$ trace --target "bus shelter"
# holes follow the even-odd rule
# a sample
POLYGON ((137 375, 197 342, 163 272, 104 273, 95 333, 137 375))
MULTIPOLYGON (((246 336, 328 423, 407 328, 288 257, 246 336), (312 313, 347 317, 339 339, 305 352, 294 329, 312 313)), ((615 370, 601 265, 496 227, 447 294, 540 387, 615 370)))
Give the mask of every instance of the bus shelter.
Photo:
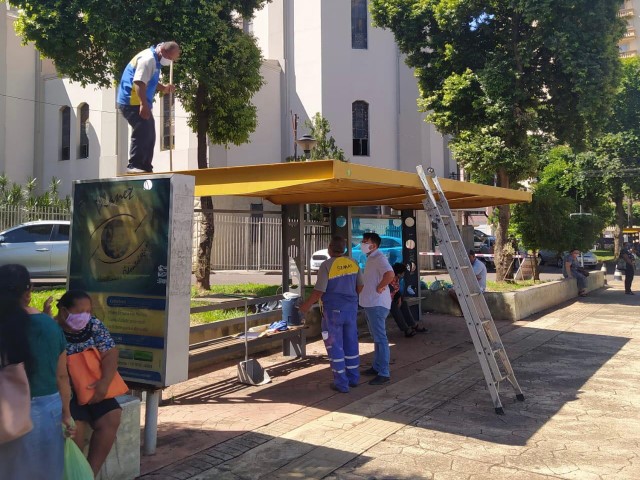
MULTIPOLYGON (((417 173, 398 171, 333 160, 312 161, 214 168, 172 172, 195 176, 195 196, 236 196, 259 197, 281 206, 283 231, 282 240, 283 291, 288 291, 292 274, 298 275, 300 291, 304 292, 304 271, 306 264, 304 242, 305 204, 318 204, 331 208, 331 233, 351 239, 351 208, 361 206, 387 206, 399 211, 402 224, 403 263, 409 268, 404 283, 418 291, 419 275, 416 213, 422 211, 426 194, 417 173)), ((531 192, 509 189, 439 178, 451 209, 472 209, 531 201, 531 192)))

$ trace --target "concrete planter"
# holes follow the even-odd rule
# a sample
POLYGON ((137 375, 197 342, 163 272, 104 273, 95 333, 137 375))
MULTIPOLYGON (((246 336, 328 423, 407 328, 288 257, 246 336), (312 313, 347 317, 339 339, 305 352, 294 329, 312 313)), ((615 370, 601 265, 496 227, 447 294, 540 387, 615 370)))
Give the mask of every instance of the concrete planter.
MULTIPOLYGON (((549 282, 510 292, 488 292, 484 294, 490 310, 495 320, 502 320, 515 321, 523 319, 533 314, 567 301, 578 296, 578 288, 575 280, 562 280, 549 282)), ((462 316, 461 310, 449 296, 446 291, 441 290, 436 292, 427 291, 423 293, 422 306, 424 310, 434 312, 462 316)), ((605 285, 605 272, 595 271, 587 278, 587 291, 592 291, 601 288, 605 285)))

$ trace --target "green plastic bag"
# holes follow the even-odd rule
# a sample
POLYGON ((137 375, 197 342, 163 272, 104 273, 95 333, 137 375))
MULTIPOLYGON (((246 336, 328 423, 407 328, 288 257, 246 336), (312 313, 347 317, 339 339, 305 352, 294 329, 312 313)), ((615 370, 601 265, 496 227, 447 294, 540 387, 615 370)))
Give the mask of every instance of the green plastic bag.
POLYGON ((94 478, 93 472, 87 460, 82 452, 76 444, 71 438, 66 438, 64 450, 64 469, 63 480, 93 480, 94 478))

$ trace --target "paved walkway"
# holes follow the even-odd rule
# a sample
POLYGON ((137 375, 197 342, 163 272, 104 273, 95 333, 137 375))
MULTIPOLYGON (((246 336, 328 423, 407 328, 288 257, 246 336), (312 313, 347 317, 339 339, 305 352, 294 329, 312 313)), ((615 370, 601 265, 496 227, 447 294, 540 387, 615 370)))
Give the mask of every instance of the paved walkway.
MULTIPOLYGON (((196 377, 164 393, 168 403, 160 409, 158 454, 142 458, 143 479, 256 479, 260 478, 399 479, 606 479, 631 480, 640 478, 640 296, 625 296, 618 285, 515 324, 497 324, 527 400, 518 403, 508 385, 502 395, 506 416, 496 416, 465 326, 460 318, 428 315, 424 319, 431 332, 407 340, 390 324, 392 351, 392 384, 384 388, 362 384, 347 395, 329 391, 330 378, 324 349, 319 341, 308 346, 309 359, 288 362, 277 354, 260 358, 275 380, 264 387, 249 387, 236 383, 234 363, 196 377)), ((363 365, 371 361, 372 344, 369 337, 362 337, 363 365)))

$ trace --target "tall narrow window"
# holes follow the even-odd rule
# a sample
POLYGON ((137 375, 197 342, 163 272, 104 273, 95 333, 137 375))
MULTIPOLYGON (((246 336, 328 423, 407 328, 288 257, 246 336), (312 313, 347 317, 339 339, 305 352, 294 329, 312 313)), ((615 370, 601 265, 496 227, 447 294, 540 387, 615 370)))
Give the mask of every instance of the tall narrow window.
POLYGON ((163 150, 175 149, 175 132, 172 137, 172 121, 171 112, 175 105, 175 95, 163 95, 161 106, 162 130, 161 144, 160 148, 163 150))
POLYGON ((89 105, 83 102, 78 109, 79 127, 79 145, 78 158, 89 158, 89 141, 88 134, 89 112, 89 105))
POLYGON ((61 143, 60 160, 70 160, 70 144, 71 122, 71 110, 69 106, 65 106, 60 109, 61 128, 60 132, 61 138, 61 143))
POLYGON ((367 49, 367 0, 351 0, 351 23, 352 45, 352 49, 367 49))
POLYGON ((353 142, 353 156, 369 156, 369 103, 362 101, 357 101, 352 104, 352 120, 353 142))

